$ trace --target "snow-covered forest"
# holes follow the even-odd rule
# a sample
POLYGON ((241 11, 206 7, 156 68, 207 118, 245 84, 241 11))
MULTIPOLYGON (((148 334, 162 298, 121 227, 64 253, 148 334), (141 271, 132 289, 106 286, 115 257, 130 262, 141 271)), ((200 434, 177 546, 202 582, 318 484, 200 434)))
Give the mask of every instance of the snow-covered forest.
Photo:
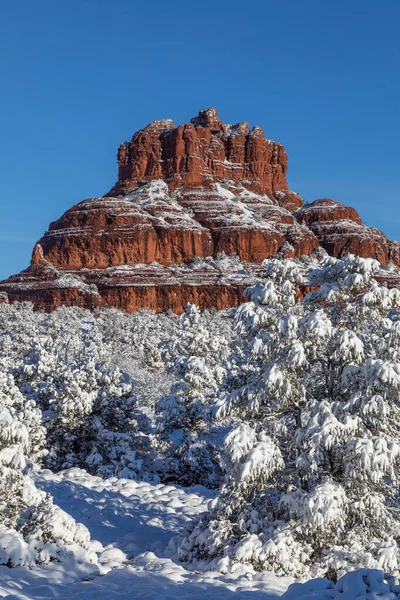
POLYGON ((400 430, 400 289, 380 283, 382 268, 377 261, 348 256, 341 260, 326 256, 315 258, 267 260, 259 282, 247 290, 242 306, 228 311, 203 311, 190 304, 181 316, 143 311, 128 315, 113 309, 92 311, 64 307, 46 315, 26 303, 0 306, 0 596, 19 599, 56 597, 99 598, 123 597, 166 598, 185 597, 217 598, 246 597, 270 599, 278 597, 296 580, 282 598, 350 598, 374 590, 375 598, 397 599, 396 577, 400 570, 399 530, 400 430))

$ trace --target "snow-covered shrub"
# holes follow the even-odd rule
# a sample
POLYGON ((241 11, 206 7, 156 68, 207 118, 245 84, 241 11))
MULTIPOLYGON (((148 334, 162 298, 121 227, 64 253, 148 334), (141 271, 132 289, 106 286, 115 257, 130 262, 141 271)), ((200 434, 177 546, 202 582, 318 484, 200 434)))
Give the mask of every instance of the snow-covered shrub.
POLYGON ((256 569, 274 570, 278 574, 303 575, 308 572, 332 576, 362 566, 396 572, 400 569, 398 497, 400 478, 400 409, 398 401, 400 389, 399 289, 389 290, 374 279, 378 266, 376 261, 348 256, 342 260, 326 258, 310 274, 311 283, 319 288, 300 302, 296 302, 296 287, 304 276, 294 261, 276 260, 267 262, 267 281, 249 288, 251 301, 238 308, 236 316, 237 328, 243 338, 243 345, 238 348, 233 391, 219 402, 217 416, 221 419, 237 420, 238 424, 225 440, 226 477, 219 496, 207 515, 192 525, 180 546, 181 559, 213 559, 215 569, 237 562, 251 563, 256 569))
POLYGON ((13 376, 3 371, 0 365, 0 463, 18 468, 25 468, 27 461, 39 462, 45 453, 45 431, 41 423, 42 416, 40 411, 33 400, 26 399, 21 393, 15 384, 13 376))
POLYGON ((125 349, 132 346, 122 338, 120 322, 127 317, 127 334, 145 328, 150 329, 149 321, 158 332, 158 317, 144 315, 145 326, 140 318, 133 320, 118 311, 107 319, 102 313, 95 318, 89 311, 70 309, 60 309, 49 315, 34 313, 32 318, 37 320, 32 335, 25 339, 12 362, 7 365, 24 397, 40 409, 46 431, 46 445, 48 453, 44 463, 52 469, 80 466, 104 477, 114 476, 148 478, 147 465, 152 463, 151 443, 152 415, 155 399, 150 407, 148 401, 152 393, 157 397, 167 390, 165 385, 160 391, 153 383, 155 367, 142 364, 140 368, 147 378, 146 398, 141 394, 139 403, 135 391, 141 392, 136 382, 132 380, 116 366, 116 355, 120 361, 123 354, 129 368, 129 356, 125 349))
POLYGON ((78 465, 102 476, 152 477, 149 471, 162 473, 171 461, 170 477, 189 482, 203 481, 216 485, 215 471, 219 471, 217 451, 210 435, 210 410, 224 375, 223 363, 228 353, 232 334, 231 321, 214 311, 199 312, 195 307, 181 318, 171 314, 158 315, 146 310, 129 315, 117 310, 97 310, 93 312, 78 308, 60 308, 49 314, 33 310, 31 304, 0 305, 0 322, 3 326, 0 342, 0 359, 4 372, 11 374, 24 399, 31 401, 42 414, 46 435, 46 466, 55 469, 78 465), (185 418, 176 429, 170 414, 185 407, 185 418), (155 405, 158 411, 156 424, 155 405))
POLYGON ((140 431, 136 413, 137 404, 130 382, 118 368, 89 360, 72 369, 60 370, 52 382, 51 389, 46 390, 47 404, 42 404, 44 421, 47 431, 47 444, 49 452, 46 461, 47 466, 57 470, 74 466, 80 466, 92 473, 105 477, 117 476, 122 477, 147 477, 143 470, 143 462, 139 453, 149 449, 149 441, 146 431, 140 431))
POLYGON ((30 477, 22 474, 17 468, 0 465, 0 563, 10 567, 14 567, 22 565, 32 567, 37 564, 73 558, 79 562, 88 562, 97 563, 97 554, 102 548, 101 544, 91 541, 89 532, 85 526, 79 523, 53 503, 51 496, 39 491, 30 477))
POLYGON ((168 341, 173 340, 176 335, 178 320, 176 315, 157 314, 149 310, 144 310, 128 315, 113 308, 106 311, 99 311, 96 318, 96 326, 101 331, 103 343, 107 345, 109 352, 108 361, 117 366, 127 374, 132 382, 136 396, 141 406, 149 406, 152 410, 157 399, 167 392, 172 383, 172 378, 165 372, 161 346, 168 341))
POLYGON ((201 313, 196 306, 189 304, 180 319, 178 330, 174 338, 164 345, 164 354, 169 372, 174 375, 175 380, 168 394, 164 395, 157 404, 159 441, 159 445, 164 455, 169 477, 173 477, 183 484, 191 485, 197 483, 213 487, 217 485, 220 472, 217 451, 212 440, 212 406, 218 395, 218 391, 225 374, 224 363, 229 354, 231 337, 231 328, 224 318, 214 312, 201 313))
POLYGON ((53 503, 52 498, 37 489, 32 479, 27 473, 35 463, 40 463, 46 455, 45 446, 45 429, 42 424, 42 413, 34 400, 22 394, 16 385, 13 375, 7 371, 7 362, 2 359, 0 365, 0 563, 12 567, 23 565, 31 567, 39 563, 73 558, 81 562, 90 562, 97 563, 97 551, 101 550, 101 545, 90 540, 89 531, 53 503))

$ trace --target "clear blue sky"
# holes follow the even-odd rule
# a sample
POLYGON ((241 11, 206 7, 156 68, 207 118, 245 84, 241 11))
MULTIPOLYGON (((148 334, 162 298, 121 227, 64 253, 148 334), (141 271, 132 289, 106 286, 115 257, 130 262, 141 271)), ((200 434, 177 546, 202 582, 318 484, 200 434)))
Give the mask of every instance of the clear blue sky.
POLYGON ((0 244, 0 278, 28 267, 32 246, 51 222, 79 200, 105 193, 116 180, 116 149, 122 140, 129 139, 136 130, 159 118, 172 118, 176 124, 186 122, 202 108, 215 106, 223 120, 230 122, 245 120, 264 129, 266 136, 284 144, 289 154, 289 185, 310 201, 318 197, 331 197, 356 207, 366 222, 382 229, 392 238, 400 238, 399 190, 400 130, 400 3, 396 0, 302 0, 240 0, 167 1, 106 0, 2 0, 0 12, 0 169, 1 195, 0 244))

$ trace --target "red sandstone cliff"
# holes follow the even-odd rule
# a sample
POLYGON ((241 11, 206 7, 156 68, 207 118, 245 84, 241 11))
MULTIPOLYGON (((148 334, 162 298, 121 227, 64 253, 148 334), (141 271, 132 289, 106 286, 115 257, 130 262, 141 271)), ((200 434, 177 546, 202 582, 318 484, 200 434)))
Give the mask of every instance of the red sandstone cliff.
POLYGON ((172 190, 184 185, 208 186, 213 182, 228 180, 241 182, 245 188, 261 193, 278 190, 287 190, 286 174, 288 162, 286 153, 283 146, 266 138, 260 127, 250 128, 248 123, 244 122, 233 125, 223 123, 218 117, 215 108, 203 110, 189 123, 175 127, 171 120, 162 120, 156 121, 133 135, 131 141, 122 143, 118 151, 119 179, 108 195, 113 196, 126 193, 154 179, 163 179, 172 190))
POLYGON ((375 258, 383 264, 391 261, 400 266, 399 243, 395 241, 389 241, 383 232, 364 225, 355 209, 329 199, 319 199, 299 210, 296 214, 296 219, 300 222, 306 224, 316 236, 321 246, 332 256, 341 257, 351 253, 364 257, 375 258))
POLYGON ((90 307, 117 306, 130 311, 145 307, 157 310, 182 310, 188 301, 207 307, 225 308, 242 302, 242 290, 253 281, 263 260, 278 253, 292 257, 310 254, 320 246, 335 256, 353 253, 400 265, 400 244, 389 241, 381 231, 364 226, 355 210, 331 200, 318 200, 304 207, 302 197, 288 189, 286 175, 288 166, 287 155, 282 145, 267 139, 259 127, 250 128, 247 123, 225 124, 219 119, 215 109, 202 110, 190 123, 176 127, 170 120, 156 121, 133 135, 131 142, 123 142, 118 151, 118 181, 105 197, 85 200, 70 209, 51 225, 34 249, 30 268, 0 283, 0 294, 7 294, 10 301, 28 299, 49 310, 63 303, 90 307), (223 270, 201 263, 188 266, 191 261, 215 255, 220 252, 237 254, 246 266, 223 270))

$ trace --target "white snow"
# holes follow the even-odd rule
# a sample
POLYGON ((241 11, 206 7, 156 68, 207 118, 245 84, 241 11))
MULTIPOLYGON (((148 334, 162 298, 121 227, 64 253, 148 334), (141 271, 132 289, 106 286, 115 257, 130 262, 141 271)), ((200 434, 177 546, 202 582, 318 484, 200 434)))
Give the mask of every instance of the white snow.
POLYGON ((37 472, 35 477, 38 488, 51 493, 57 504, 89 529, 92 539, 99 540, 105 549, 100 556, 98 566, 65 561, 31 569, 20 567, 11 569, 0 565, 0 598, 11 600, 77 599, 88 600, 131 600, 136 597, 151 600, 201 599, 232 600, 250 598, 254 600, 272 600, 280 596, 291 582, 291 578, 278 578, 271 573, 255 573, 243 568, 233 574, 225 575, 214 571, 200 570, 198 565, 180 563, 175 555, 173 539, 180 534, 191 517, 204 511, 213 493, 198 485, 190 490, 171 485, 152 485, 148 483, 114 478, 106 480, 92 476, 80 469, 72 469, 54 474, 47 470, 37 472))
POLYGON ((332 581, 320 578, 312 580, 306 583, 296 583, 291 585, 287 591, 282 597, 282 600, 397 600, 400 593, 400 586, 394 583, 394 578, 379 570, 369 569, 361 569, 348 573, 341 577, 335 585, 332 581))

